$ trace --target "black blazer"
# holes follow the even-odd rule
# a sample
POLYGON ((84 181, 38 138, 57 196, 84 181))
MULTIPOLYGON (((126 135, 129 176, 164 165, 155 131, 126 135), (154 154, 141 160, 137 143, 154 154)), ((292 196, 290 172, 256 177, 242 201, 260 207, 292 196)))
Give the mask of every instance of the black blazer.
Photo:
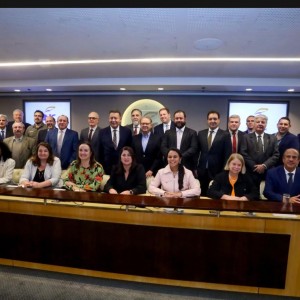
POLYGON ((162 156, 160 148, 161 144, 161 137, 152 133, 150 135, 147 146, 146 147, 145 152, 143 151, 142 142, 142 135, 141 133, 133 137, 132 143, 132 147, 135 153, 137 162, 142 164, 146 172, 150 170, 153 172, 153 176, 156 176, 155 175, 159 169, 163 167, 162 160, 162 156))
MULTIPOLYGON (((163 127, 164 124, 162 123, 160 124, 155 126, 153 131, 155 132, 153 133, 162 137, 164 134, 165 133, 163 127)), ((176 127, 174 122, 172 120, 171 122, 171 128, 168 130, 173 129, 177 128, 176 127)))
MULTIPOLYGON (((188 169, 193 171, 196 170, 197 152, 198 149, 197 144, 197 135, 196 131, 190 128, 185 127, 182 137, 181 145, 180 150, 182 154, 182 158, 181 163, 188 169)), ((166 131, 162 138, 161 149, 165 162, 165 166, 167 163, 166 159, 169 148, 177 148, 177 140, 176 129, 171 129, 166 131)))
MULTIPOLYGON (((241 149, 241 145, 243 140, 243 138, 245 134, 246 133, 239 130, 237 132, 237 138, 238 142, 237 149, 237 153, 240 153, 241 149)), ((231 153, 232 151, 232 143, 231 136, 229 130, 226 130, 226 133, 227 131, 229 135, 228 136, 230 141, 231 149, 231 153)))
MULTIPOLYGON (((99 151, 98 146, 99 138, 98 140, 100 129, 101 129, 98 125, 95 130, 90 143, 94 152, 96 161, 100 160, 99 159, 99 151)), ((88 141, 89 127, 82 129, 80 133, 79 142, 80 143, 88 141)))
POLYGON ((205 129, 198 132, 198 142, 199 156, 198 169, 197 169, 199 177, 204 176, 206 168, 208 162, 208 169, 209 178, 213 178, 222 171, 232 151, 229 133, 219 128, 214 139, 210 149, 208 149, 208 144, 207 140, 208 134, 208 129, 205 129))
POLYGON ((147 188, 146 186, 146 182, 145 171, 142 165, 137 163, 136 167, 131 170, 126 181, 124 174, 118 174, 116 173, 117 167, 116 165, 113 166, 109 180, 107 182, 104 187, 104 192, 108 193, 111 188, 115 189, 118 193, 120 193, 126 190, 132 190, 134 195, 135 194, 141 194, 145 193, 147 188))
POLYGON ((111 131, 111 127, 109 126, 104 128, 99 131, 98 140, 98 153, 99 161, 102 165, 106 174, 110 175, 112 166, 118 163, 120 154, 120 150, 125 146, 131 146, 132 142, 132 134, 130 129, 126 127, 119 126, 120 132, 120 136, 119 143, 117 149, 115 149, 112 139, 111 131))
MULTIPOLYGON (((224 195, 231 195, 232 187, 229 181, 229 174, 228 176, 229 171, 223 171, 216 175, 212 183, 207 192, 207 196, 214 199, 220 199, 224 195)), ((236 182, 234 186, 235 195, 239 197, 246 196, 248 200, 259 200, 259 193, 258 188, 254 185, 253 181, 249 175, 240 173, 236 182)))
MULTIPOLYGON (((0 136, 0 141, 4 141, 2 140, 6 138, 9 137, 8 132, 9 134, 8 130, 8 126, 6 124, 5 135, 3 139, 2 138, 1 133, 0 136)), ((0 130, 1 132, 1 128, 0 130)))

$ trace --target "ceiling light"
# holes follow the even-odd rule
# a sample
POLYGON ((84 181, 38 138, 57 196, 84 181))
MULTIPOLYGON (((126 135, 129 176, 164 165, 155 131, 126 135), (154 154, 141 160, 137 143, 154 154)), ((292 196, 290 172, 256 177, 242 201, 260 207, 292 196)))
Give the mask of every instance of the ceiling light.
POLYGON ((20 89, 16 89, 13 91, 17 92, 21 92, 21 90, 20 89))
POLYGON ((244 90, 248 91, 252 91, 254 89, 250 88, 247 88, 244 90))
POLYGON ((161 87, 159 88, 157 89, 159 90, 163 90, 165 89, 161 87))
POLYGON ((52 90, 53 89, 47 88, 46 91, 51 92, 52 90))
POLYGON ((296 90, 292 89, 289 89, 286 91, 290 92, 294 92, 296 90))
POLYGON ((120 88, 120 90, 125 91, 127 89, 125 88, 120 88))

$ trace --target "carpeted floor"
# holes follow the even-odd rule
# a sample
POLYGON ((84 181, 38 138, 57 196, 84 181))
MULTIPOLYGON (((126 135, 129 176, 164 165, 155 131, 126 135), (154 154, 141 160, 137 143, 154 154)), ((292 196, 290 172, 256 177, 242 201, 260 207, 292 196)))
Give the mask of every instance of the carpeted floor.
POLYGON ((218 300, 225 299, 254 300, 258 299, 267 300, 277 300, 281 299, 290 300, 300 298, 273 296, 231 292, 215 291, 199 289, 176 287, 112 280, 72 275, 13 267, 5 266, 0 266, 0 299, 7 300, 13 299, 24 300, 31 300, 35 299, 42 300, 47 299, 64 300, 89 299, 118 300, 178 300, 193 299, 197 300, 208 299, 214 299, 218 300))

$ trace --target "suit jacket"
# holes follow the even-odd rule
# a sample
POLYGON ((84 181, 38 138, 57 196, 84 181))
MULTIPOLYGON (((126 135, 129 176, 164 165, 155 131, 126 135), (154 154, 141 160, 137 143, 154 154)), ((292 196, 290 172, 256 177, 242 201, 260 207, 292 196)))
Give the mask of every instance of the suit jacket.
MULTIPOLYGON (((289 132, 286 133, 286 134, 281 140, 278 147, 279 153, 280 154, 279 157, 278 161, 276 165, 281 165, 283 164, 282 159, 284 151, 289 148, 294 148, 298 150, 299 152, 299 140, 296 135, 293 134, 289 132)), ((275 135, 276 137, 276 134, 275 135)))
MULTIPOLYGON (((128 124, 124 126, 128 128, 131 130, 132 135, 134 135, 134 128, 133 124, 128 124)), ((139 126, 141 126, 140 123, 139 126)), ((140 134, 140 131, 139 132, 140 134)))
MULTIPOLYGON (((12 126, 15 121, 9 121, 7 125, 7 132, 6 137, 9 137, 14 136, 12 128, 12 126)), ((24 134, 26 130, 31 124, 24 122, 22 123, 25 125, 25 129, 24 134)))
POLYGON ((153 177, 162 166, 162 156, 160 148, 161 144, 161 137, 152 133, 150 133, 149 139, 146 147, 144 152, 142 145, 142 135, 140 132, 140 134, 133 136, 132 145, 132 147, 136 155, 137 162, 142 164, 146 172, 150 170, 153 172, 153 177))
MULTIPOLYGON (((10 136, 12 136, 8 134, 10 134, 8 130, 8 126, 6 126, 4 139, 10 136)), ((0 141, 3 141, 1 134, 0 135, 0 141)), ((1 128, 0 131, 1 133, 1 128)))
MULTIPOLYGON (((198 150, 197 143, 197 135, 196 131, 190 128, 185 127, 182 137, 181 145, 180 146, 180 150, 182 154, 182 158, 181 163, 188 169, 192 171, 196 171, 197 151, 198 150)), ((167 153, 170 148, 177 148, 177 138, 176 129, 171 129, 166 131, 162 138, 161 149, 162 155, 163 153, 165 165, 167 164, 167 153)))
POLYGON ((198 132, 198 146, 199 150, 198 173, 198 177, 204 176, 206 168, 208 172, 209 178, 213 179, 216 175, 222 171, 232 151, 229 133, 219 128, 215 136, 210 149, 208 149, 208 140, 207 142, 208 134, 209 129, 205 129, 198 132))
MULTIPOLYGON (((94 152, 96 161, 99 161, 99 156, 98 141, 99 133, 101 128, 98 125, 95 130, 90 143, 94 152)), ((82 129, 80 133, 79 141, 80 143, 88 141, 88 136, 90 128, 88 127, 83 129, 82 129)))
MULTIPOLYGON (((19 159, 15 159, 16 163, 15 166, 16 170, 18 168, 24 168, 25 165, 27 161, 32 155, 35 149, 36 142, 35 139, 28 137, 27 137, 23 135, 22 143, 20 152, 18 158, 19 159)), ((14 136, 3 139, 3 142, 6 143, 10 150, 11 151, 12 151, 13 145, 14 136)))
POLYGON ((120 136, 118 146, 116 150, 112 140, 111 127, 109 126, 100 130, 98 138, 99 145, 98 149, 99 161, 102 165, 106 174, 110 175, 112 166, 118 163, 120 155, 120 150, 125 146, 131 146, 132 142, 132 134, 130 129, 126 127, 119 126, 120 133, 119 131, 120 136))
POLYGON ((264 192, 263 193, 265 197, 269 200, 274 201, 282 201, 282 197, 284 193, 289 193, 290 195, 292 197, 300 194, 300 168, 298 167, 297 167, 292 187, 291 191, 289 192, 288 187, 285 171, 283 166, 278 166, 278 167, 271 169, 267 171, 265 186, 264 192))
MULTIPOLYGON (((164 126, 163 128, 164 124, 162 123, 160 124, 155 126, 153 131, 154 131, 155 134, 161 136, 161 137, 163 136, 165 132, 164 131, 164 126)), ((175 123, 172 120, 171 123, 171 128, 168 130, 172 129, 176 129, 175 123)))
MULTIPOLYGON (((246 133, 239 130, 237 132, 237 142, 238 140, 237 144, 238 142, 237 147, 237 153, 240 153, 241 149, 241 145, 243 140, 243 137, 245 134, 246 133)), ((230 133, 230 131, 228 130, 225 131, 229 133, 229 137, 228 135, 230 142, 231 148, 232 150, 232 141, 230 133)))
POLYGON ((55 128, 55 129, 48 131, 45 141, 51 145, 54 155, 60 158, 61 162, 61 166, 63 170, 67 169, 72 161, 76 159, 77 155, 77 150, 79 142, 78 136, 78 132, 75 131, 67 128, 64 137, 63 141, 60 155, 58 155, 57 148, 57 142, 58 128, 55 128))
POLYGON ((268 169, 275 166, 278 160, 279 156, 277 141, 275 136, 270 134, 264 133, 263 144, 264 142, 264 152, 259 155, 256 148, 257 141, 255 132, 248 134, 244 135, 244 138, 241 147, 241 153, 244 158, 246 167, 248 172, 252 172, 254 165, 259 164, 265 164, 268 169))
MULTIPOLYGON (((224 195, 231 195, 232 187, 229 181, 229 171, 223 171, 215 176, 213 182, 210 186, 207 193, 208 197, 215 199, 220 199, 224 195)), ((259 200, 259 193, 258 189, 254 184, 251 178, 248 174, 242 174, 240 173, 236 182, 234 186, 235 195, 239 197, 245 196, 249 200, 259 200)))

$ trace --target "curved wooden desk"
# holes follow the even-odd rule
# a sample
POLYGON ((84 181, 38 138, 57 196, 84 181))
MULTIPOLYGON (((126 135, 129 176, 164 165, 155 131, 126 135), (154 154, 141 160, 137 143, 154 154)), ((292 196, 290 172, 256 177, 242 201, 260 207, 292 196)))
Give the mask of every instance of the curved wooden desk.
POLYGON ((0 187, 0 216, 1 220, 0 235, 3 245, 0 249, 0 263, 18 266, 93 276, 174 285, 292 296, 300 296, 300 290, 297 285, 300 280, 300 266, 299 254, 300 237, 300 205, 285 205, 281 203, 261 201, 247 202, 203 199, 199 198, 166 198, 150 196, 138 196, 112 195, 97 193, 80 193, 49 189, 41 190, 0 187), (247 213, 255 212, 253 216, 247 213), (169 209, 175 207, 180 210, 169 209))

